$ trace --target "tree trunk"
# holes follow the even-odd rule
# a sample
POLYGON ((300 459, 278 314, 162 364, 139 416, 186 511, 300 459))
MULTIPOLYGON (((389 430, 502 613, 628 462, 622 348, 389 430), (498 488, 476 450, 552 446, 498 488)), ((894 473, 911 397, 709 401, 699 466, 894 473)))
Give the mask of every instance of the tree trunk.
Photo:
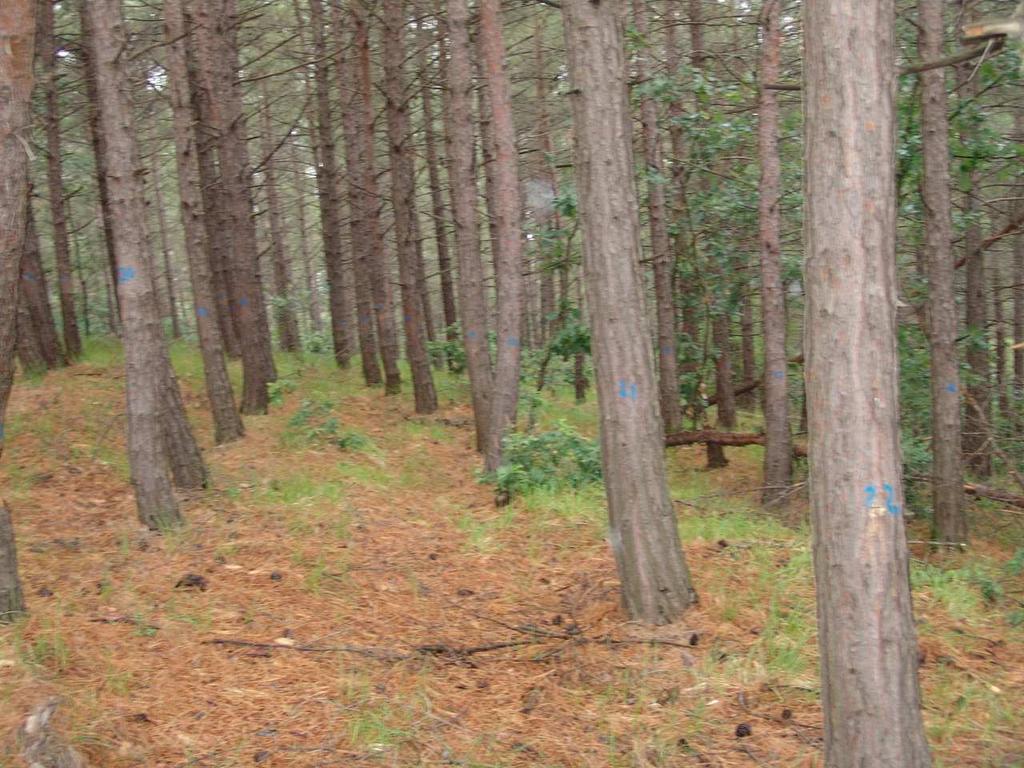
MULTIPOLYGON (((305 176, 306 162, 301 156, 297 143, 291 143, 292 155, 291 160, 293 193, 295 197, 295 204, 297 223, 297 231, 302 268, 303 279, 307 296, 307 306, 311 333, 318 334, 322 333, 323 327, 320 305, 320 298, 316 272, 308 240, 307 219, 306 208, 307 202, 305 176)), ((309 133, 311 144, 316 142, 315 129, 311 126, 309 133)), ((315 166, 320 164, 314 160, 315 166)))
MULTIPOLYGON (((647 189, 655 294, 659 381, 659 401, 664 426, 667 432, 677 432, 682 426, 682 413, 680 405, 676 342, 676 315, 673 291, 674 263, 667 223, 667 211, 662 154, 662 141, 658 124, 657 106, 653 96, 648 94, 642 97, 640 104, 647 189)), ((637 34, 645 40, 649 33, 645 0, 632 0, 637 34)), ((642 83, 649 73, 645 59, 647 54, 642 50, 638 58, 636 76, 642 83)))
MULTIPOLYGON (((18 573, 15 537, 10 513, 4 502, 0 499, 0 624, 12 622, 25 612, 25 603, 18 573)), ((0 28, 12 29, 4 23, 8 21, 0 12, 0 28)))
POLYGON ((35 226, 32 207, 30 200, 26 205, 26 216, 25 233, 20 272, 20 293, 19 313, 23 310, 27 314, 26 321, 31 324, 31 332, 37 341, 39 354, 43 361, 45 368, 54 369, 67 363, 60 345, 50 301, 46 275, 42 265, 37 232, 35 226))
POLYGON ((357 131, 356 140, 359 146, 359 185, 364 243, 366 250, 367 277, 373 302, 373 309, 384 372, 385 393, 389 395, 399 394, 401 390, 401 376, 398 363, 399 357, 398 335, 395 323, 390 271, 387 263, 385 242, 380 219, 381 201, 376 173, 373 87, 371 74, 370 47, 366 0, 355 0, 351 7, 354 32, 354 103, 357 131))
POLYGON ((788 371, 786 349, 786 315, 781 256, 781 169, 779 153, 779 110, 776 92, 762 86, 779 80, 780 69, 781 30, 780 26, 781 0, 766 0, 762 8, 761 23, 763 31, 759 76, 760 80, 758 137, 761 165, 759 214, 761 297, 764 362, 762 378, 766 443, 763 464, 763 504, 773 504, 783 499, 792 480, 792 455, 789 419, 788 371))
POLYGON ((640 228, 635 185, 622 17, 619 4, 586 0, 562 0, 576 139, 576 169, 584 240, 583 261, 592 331, 601 427, 602 456, 610 522, 610 539, 622 585, 623 604, 630 618, 660 625, 677 620, 695 598, 679 538, 665 471, 662 424, 642 292, 640 269, 640 228))
POLYGON ((185 17, 181 0, 166 0, 164 4, 165 37, 168 47, 166 60, 176 153, 179 201, 186 253, 189 265, 200 350, 203 362, 206 389, 214 422, 215 442, 221 444, 240 439, 244 434, 244 427, 238 411, 226 364, 220 328, 216 315, 214 292, 206 241, 197 153, 197 139, 194 133, 187 65, 185 17))
POLYGON ((87 18, 96 76, 100 127, 107 150, 106 173, 112 208, 112 224, 117 265, 117 287, 122 311, 128 415, 128 445, 132 479, 140 520, 151 529, 182 522, 172 485, 171 463, 165 439, 165 392, 167 368, 148 252, 143 194, 129 88, 121 53, 127 44, 120 0, 82 0, 83 14, 87 18))
POLYGON ((499 244, 495 258, 497 301, 497 359, 495 365, 488 438, 485 448, 485 470, 494 473, 502 463, 502 440, 515 426, 518 401, 521 360, 521 329, 523 314, 523 261, 522 211, 518 171, 518 156, 512 111, 511 90, 505 63, 506 54, 502 26, 500 0, 480 0, 480 45, 492 110, 494 147, 494 207, 491 211, 499 244))
POLYGON ((173 339, 179 339, 181 335, 171 258, 171 250, 169 244, 159 168, 159 153, 154 152, 152 163, 152 179, 154 194, 154 201, 157 211, 157 219, 162 256, 164 283, 167 298, 166 313, 171 321, 173 339))
MULTIPOLYGON (((720 311, 711 318, 713 341, 716 349, 715 366, 716 375, 717 415, 717 424, 719 428, 732 428, 736 426, 737 417, 731 353, 731 318, 725 311, 720 311)), ((709 469, 727 467, 728 462, 721 444, 707 443, 707 465, 709 469)))
MULTIPOLYGON (((978 169, 973 166, 966 174, 963 196, 963 212, 967 220, 963 242, 964 254, 968 256, 965 268, 966 361, 970 372, 966 388, 966 401, 963 426, 962 447, 967 466, 974 475, 984 479, 992 474, 992 456, 986 424, 990 422, 991 406, 990 390, 991 378, 985 290, 986 286, 986 264, 985 253, 981 246, 982 235, 978 216, 980 212, 981 177, 978 169)), ((978 96, 978 79, 973 61, 957 66, 960 96, 968 103, 978 96)), ((964 146, 971 147, 977 140, 972 128, 965 128, 959 135, 964 146)), ((966 535, 966 523, 963 523, 962 535, 966 535)))
POLYGON ((804 4, 807 264, 806 373, 809 424, 810 490, 825 733, 825 764, 831 768, 875 766, 926 768, 930 761, 921 715, 917 675, 918 657, 911 602, 900 454, 895 254, 895 92, 894 9, 892 0, 809 0, 804 4))
MULTIPOLYGON (((31 97, 33 86, 33 59, 36 27, 35 0, 6 0, 0 7, 0 29, 4 30, 4 41, 0 48, 0 103, 0 190, 0 457, 3 453, 5 434, 5 415, 14 377, 19 279, 25 237, 28 196, 28 136, 31 126, 31 97)), ((12 560, 9 569, 15 568, 12 560)), ((13 610, 13 600, 8 610, 13 610)))
POLYGON ((266 87, 267 80, 262 80, 263 135, 262 140, 263 153, 265 157, 263 171, 263 184, 268 208, 267 212, 271 237, 271 250, 273 281, 275 295, 274 310, 280 348, 286 352, 297 352, 302 348, 292 295, 290 260, 286 252, 284 228, 281 216, 281 202, 278 192, 276 151, 278 147, 274 140, 270 100, 266 87))
POLYGON ((418 235, 416 226, 415 171, 410 139, 409 102, 404 71, 405 51, 404 39, 406 12, 404 0, 383 0, 381 7, 383 18, 383 53, 391 184, 396 246, 398 259, 407 357, 411 369, 416 413, 431 414, 437 409, 437 399, 427 346, 423 298, 420 289, 420 271, 417 265, 422 263, 417 246, 418 235))
POLYGON ((549 74, 545 54, 544 19, 538 21, 534 32, 535 40, 535 65, 537 116, 536 135, 541 169, 540 178, 547 188, 542 193, 551 195, 550 209, 537 213, 546 232, 541 235, 538 241, 538 259, 540 307, 539 339, 541 344, 549 344, 555 331, 555 317, 561 313, 555 299, 555 277, 556 265, 551 262, 549 251, 551 230, 561 229, 555 202, 558 192, 558 179, 552 158, 554 150, 548 101, 549 74))
MULTIPOLYGON (((433 86, 427 60, 427 53, 434 38, 434 32, 421 25, 419 65, 421 73, 420 97, 423 116, 423 136, 431 199, 432 219, 440 279, 442 307, 447 341, 454 342, 457 338, 457 331, 454 327, 458 319, 452 274, 446 211, 441 184, 441 168, 442 162, 439 158, 434 120, 433 86)), ((439 69, 442 73, 445 66, 442 39, 438 37, 438 47, 439 69)))
POLYGON ((476 448, 482 452, 488 443, 493 377, 488 340, 488 323, 484 268, 480 250, 480 238, 477 208, 477 185, 475 164, 476 146, 473 127, 471 97, 473 88, 467 0, 447 0, 449 37, 451 45, 448 66, 449 100, 447 138, 447 156, 450 164, 449 183, 456 237, 461 325, 467 360, 476 432, 476 448))
MULTIPOLYGON (((1024 430, 1024 409, 1021 405, 1024 401, 1024 231, 1017 233, 1013 239, 1013 338, 1014 342, 1013 359, 1013 399, 1018 409, 1016 423, 1018 430, 1024 430)), ((1015 116, 1015 132, 1018 142, 1024 142, 1024 111, 1018 110, 1015 116)), ((1017 203, 1018 210, 1024 215, 1024 198, 1017 203)), ((1016 186, 1017 196, 1022 196, 1024 185, 1016 186)))
POLYGON ((237 75, 237 17, 234 0, 193 0, 191 7, 195 34, 199 80, 209 119, 216 132, 216 146, 222 193, 219 197, 228 243, 227 261, 230 266, 228 293, 239 333, 243 368, 242 412, 246 414, 266 414, 269 404, 268 384, 276 378, 265 306, 257 268, 257 243, 250 186, 251 172, 247 144, 246 123, 237 75))
POLYGON ((65 351, 70 360, 78 359, 82 351, 75 306, 74 283, 70 254, 68 230, 66 219, 62 167, 62 148, 56 65, 58 48, 54 32, 53 0, 38 0, 38 33, 37 45, 41 67, 41 78, 46 102, 46 141, 48 190, 53 232, 53 250, 57 276, 65 351))
MULTIPOLYGON (((949 125, 945 69, 933 69, 920 74, 923 172, 921 190, 924 212, 924 245, 927 261, 928 299, 927 309, 931 373, 933 467, 932 472, 933 536, 935 540, 963 543, 967 538, 967 524, 964 510, 959 367, 956 345, 958 319, 954 288, 955 261, 952 249, 952 230, 948 135, 949 125)), ((945 47, 944 0, 918 0, 919 58, 929 60, 942 57, 945 47)))

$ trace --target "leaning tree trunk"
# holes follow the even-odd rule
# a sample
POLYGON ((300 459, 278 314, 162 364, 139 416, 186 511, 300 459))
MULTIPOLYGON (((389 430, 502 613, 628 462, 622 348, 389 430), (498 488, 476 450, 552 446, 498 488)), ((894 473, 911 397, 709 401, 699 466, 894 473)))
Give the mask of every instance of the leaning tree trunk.
MULTIPOLYGON (((956 344, 958 317, 954 286, 955 260, 952 248, 952 227, 948 135, 949 127, 945 69, 923 71, 920 76, 923 174, 921 189, 924 212, 924 231, 928 286, 927 323, 930 345, 933 465, 932 469, 933 539, 958 543, 967 542, 967 523, 964 509, 959 366, 956 344)), ((938 59, 944 54, 944 14, 945 0, 918 0, 919 56, 922 60, 938 59)))
POLYGON ((576 137, 576 167, 584 242, 584 271, 591 322, 601 428, 603 465, 610 519, 610 539, 622 584, 623 605, 631 618, 659 625, 677 620, 695 598, 680 543, 665 471, 662 425, 641 285, 638 203, 635 187, 622 17, 618 3, 587 0, 562 0, 576 137))
POLYGON ((67 363, 62 351, 50 302, 46 275, 41 260, 38 236, 36 231, 31 203, 26 204, 26 217, 25 232, 20 273, 20 299, 19 312, 24 309, 38 343, 39 353, 47 369, 54 369, 67 363))
POLYGON ((509 79, 505 67, 506 56, 499 0, 480 0, 480 43, 491 106, 494 146, 494 206, 490 213, 494 217, 498 246, 495 256, 497 304, 497 357, 494 373, 488 440, 485 446, 485 470, 495 472, 501 463, 503 437, 515 426, 518 400, 521 359, 521 329, 524 297, 522 215, 517 163, 518 158, 509 79))
POLYGON ((62 147, 56 66, 58 59, 58 48, 54 32, 53 0, 38 0, 38 46, 46 108, 46 118, 45 122, 48 190, 53 234, 53 251, 57 274, 58 290, 61 310, 64 346, 68 358, 74 360, 81 355, 82 349, 77 320, 73 276, 70 254, 62 169, 62 147))
POLYGON ((422 263, 417 243, 415 188, 415 169, 410 139, 409 102, 404 73, 405 49, 403 37, 405 29, 405 3, 401 0, 383 0, 381 7, 383 18, 383 43, 387 125, 396 246, 399 266, 407 357, 411 369, 416 413, 431 414, 437 409, 437 399, 427 346, 427 339, 418 265, 422 263))
POLYGON ((0 48, 0 131, 0 216, 0 457, 3 453, 5 434, 5 415, 14 377, 19 274, 22 257, 28 199, 28 137, 31 127, 31 97, 33 85, 33 63, 35 27, 35 0, 6 0, 0 7, 0 29, 4 30, 4 38, 0 48))
POLYGON ((925 768, 931 764, 921 716, 917 671, 918 656, 912 610, 901 473, 896 315, 895 65, 893 0, 808 0, 804 3, 806 176, 806 379, 809 425, 810 491, 825 734, 825 764, 831 768, 897 767, 925 768))
POLYGON ((200 350, 203 361, 206 389, 214 421, 215 443, 221 444, 239 439, 244 435, 244 427, 238 411, 226 364, 207 252, 197 152, 197 138, 193 129, 187 64, 185 19, 181 0, 164 0, 165 37, 168 42, 167 64, 177 163, 178 190, 186 253, 189 264, 200 350))
MULTIPOLYGON (((662 140, 658 123, 657 104, 652 94, 648 93, 642 97, 640 104, 648 198, 649 221, 655 289, 660 409, 666 432, 677 432, 682 426, 682 412, 680 404, 676 342, 676 315, 673 291, 674 273, 674 261, 668 229, 662 148, 662 140)), ((649 30, 645 0, 632 0, 637 33, 646 40, 649 30)), ((646 63, 647 52, 641 52, 635 76, 642 82, 649 75, 646 63)))
POLYGON ((449 181, 456 238, 461 327, 466 354, 476 432, 476 450, 483 451, 488 442, 493 377, 488 340, 488 326, 484 268, 480 248, 479 220, 477 210, 476 149, 472 116, 471 94, 473 89, 468 5, 466 0, 447 0, 450 47, 448 70, 449 99, 447 137, 447 156, 450 164, 449 181))
POLYGON ((779 122, 779 108, 775 91, 764 86, 778 81, 780 72, 781 31, 780 26, 781 0, 766 0, 762 8, 761 22, 763 31, 760 65, 759 118, 758 131, 761 166, 759 205, 761 295, 764 360, 763 379, 763 401, 766 441, 763 464, 763 504, 773 504, 785 499, 792 479, 792 459, 786 345, 786 312, 781 259, 781 171, 778 142, 779 122))
POLYGON ((125 355, 129 462, 140 520, 151 529, 182 522, 173 490, 171 464, 165 439, 166 378, 167 372, 163 339, 149 260, 141 173, 136 164, 138 156, 128 79, 121 53, 127 44, 120 0, 82 0, 83 12, 88 21, 97 86, 99 122, 107 150, 106 170, 113 214, 112 224, 117 265, 117 286, 122 315, 125 355))

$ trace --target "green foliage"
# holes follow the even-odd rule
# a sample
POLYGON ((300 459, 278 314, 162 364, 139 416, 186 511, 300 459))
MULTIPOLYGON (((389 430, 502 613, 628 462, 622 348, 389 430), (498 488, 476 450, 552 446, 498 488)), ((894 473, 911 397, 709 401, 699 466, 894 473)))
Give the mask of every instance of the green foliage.
POLYGON ((555 489, 562 488, 579 488, 602 481, 600 450, 596 442, 579 434, 564 422, 559 422, 554 430, 537 434, 512 433, 504 441, 504 463, 492 479, 500 490, 519 492, 537 488, 555 489))
POLYGON ((435 341, 427 341, 427 347, 431 356, 441 356, 448 362, 449 370, 453 373, 459 374, 466 370, 466 352, 461 340, 462 336, 459 322, 440 330, 435 341))
POLYGON ((355 451, 365 451, 373 448, 372 440, 360 433, 352 430, 342 430, 339 420, 333 413, 334 405, 328 401, 304 400, 300 407, 288 422, 288 431, 293 439, 298 438, 300 442, 311 444, 330 444, 342 450, 355 451))

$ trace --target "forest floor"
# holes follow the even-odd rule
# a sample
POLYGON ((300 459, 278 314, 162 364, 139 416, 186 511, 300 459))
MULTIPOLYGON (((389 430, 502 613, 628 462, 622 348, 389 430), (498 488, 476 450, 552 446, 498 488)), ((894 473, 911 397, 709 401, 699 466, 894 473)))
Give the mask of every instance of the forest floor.
MULTIPOLYGON (((235 445, 213 448, 197 355, 176 346, 175 363, 212 472, 212 488, 185 501, 186 528, 154 535, 138 527, 123 451, 122 371, 115 347, 94 342, 83 364, 15 386, 0 486, 15 515, 29 616, 0 632, 0 766, 21 766, 13 733, 28 711, 52 694, 63 698, 56 725, 97 766, 560 766, 821 766, 814 609, 805 501, 797 499, 785 513, 765 513, 756 505, 760 448, 729 449, 730 467, 707 473, 701 448, 672 449, 669 463, 682 536, 701 601, 680 626, 652 629, 628 623, 618 607, 614 564, 606 542, 602 490, 534 491, 496 510, 491 488, 479 482, 464 382, 440 375, 441 412, 417 418, 408 397, 389 398, 360 386, 356 371, 340 375, 323 357, 285 358, 271 416, 247 419, 248 437, 235 445), (205 589, 175 587, 186 573, 200 576, 205 589)), ((1022 627, 1024 516, 978 505, 972 511, 977 540, 967 554, 938 556, 915 544, 913 573, 927 727, 937 766, 1024 766, 1024 631, 1022 627)), ((591 435, 596 421, 593 405, 577 408, 566 393, 536 403, 539 430, 565 419, 591 435)), ((926 538, 926 526, 914 524, 913 538, 926 538)))

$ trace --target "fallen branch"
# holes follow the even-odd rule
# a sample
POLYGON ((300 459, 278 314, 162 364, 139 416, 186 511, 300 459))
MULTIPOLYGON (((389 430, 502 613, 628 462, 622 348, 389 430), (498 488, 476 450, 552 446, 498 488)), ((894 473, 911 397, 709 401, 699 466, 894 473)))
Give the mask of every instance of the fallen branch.
POLYGON ((973 483, 968 483, 964 485, 964 490, 967 494, 981 498, 985 498, 1014 506, 1019 508, 1024 509, 1024 496, 1011 493, 998 489, 973 483))
MULTIPOLYGON (((697 444, 715 444, 725 446, 741 447, 751 445, 764 445, 766 438, 764 434, 754 433, 738 433, 707 430, 687 431, 670 434, 665 437, 665 447, 673 447, 697 444)), ((801 457, 807 456, 807 449, 803 446, 794 443, 793 448, 794 455, 801 457)))

